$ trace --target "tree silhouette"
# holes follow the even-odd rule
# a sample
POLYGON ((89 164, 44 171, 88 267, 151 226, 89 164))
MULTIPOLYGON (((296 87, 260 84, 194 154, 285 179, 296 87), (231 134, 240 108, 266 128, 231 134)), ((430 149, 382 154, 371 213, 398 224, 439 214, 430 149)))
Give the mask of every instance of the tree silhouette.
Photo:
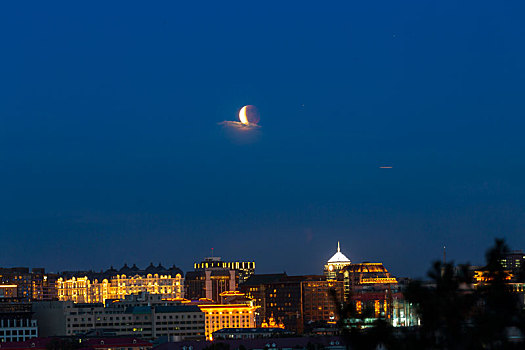
MULTIPOLYGON (((449 263, 434 262, 427 274, 429 280, 424 282, 417 280, 411 282, 404 291, 405 301, 414 304, 422 325, 413 329, 407 328, 394 332, 387 320, 378 319, 371 328, 365 328, 364 318, 373 316, 366 313, 374 310, 364 302, 358 313, 351 290, 347 303, 341 303, 332 292, 332 297, 337 306, 341 333, 350 349, 355 350, 375 349, 380 345, 389 350, 402 349, 444 349, 449 350, 470 349, 474 350, 489 349, 524 349, 523 344, 512 344, 508 338, 508 331, 513 327, 520 329, 525 335, 525 311, 521 308, 517 295, 512 289, 509 272, 504 269, 501 261, 510 251, 503 239, 496 239, 494 245, 486 253, 486 265, 481 270, 481 279, 475 282, 469 265, 456 265, 449 263)), ((525 268, 520 274, 514 277, 518 280, 525 280, 525 268)))
POLYGON ((420 281, 415 281, 409 284, 404 294, 407 301, 415 304, 421 321, 420 337, 423 343, 427 346, 450 349, 464 349, 464 327, 473 307, 475 301, 472 293, 460 288, 468 283, 468 266, 462 265, 456 268, 453 263, 443 263, 435 261, 428 273, 430 284, 425 284, 420 281))
POLYGON ((480 308, 474 320, 476 333, 476 337, 484 348, 495 348, 507 346, 506 331, 508 327, 519 326, 521 313, 519 307, 519 301, 516 294, 513 293, 508 280, 510 277, 509 272, 505 270, 501 262, 505 255, 509 253, 509 249, 503 239, 495 239, 495 245, 486 252, 486 265, 484 268, 484 280, 477 289, 477 297, 479 301, 480 308))

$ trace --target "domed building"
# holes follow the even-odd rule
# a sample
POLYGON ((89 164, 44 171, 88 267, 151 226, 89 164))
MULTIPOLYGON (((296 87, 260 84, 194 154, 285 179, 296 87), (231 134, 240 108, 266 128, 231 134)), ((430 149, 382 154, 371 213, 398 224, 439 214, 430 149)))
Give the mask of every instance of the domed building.
POLYGON ((350 265, 351 261, 341 252, 340 244, 338 240, 337 247, 337 251, 328 261, 324 268, 324 274, 327 280, 337 280, 339 274, 343 268, 350 265))

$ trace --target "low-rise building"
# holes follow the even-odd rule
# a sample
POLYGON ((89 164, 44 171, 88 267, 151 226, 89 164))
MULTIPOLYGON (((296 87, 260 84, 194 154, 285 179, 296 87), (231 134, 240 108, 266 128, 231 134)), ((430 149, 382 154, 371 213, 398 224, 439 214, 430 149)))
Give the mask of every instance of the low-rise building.
POLYGON ((155 350, 205 350, 214 347, 226 349, 269 350, 302 350, 313 349, 336 350, 347 350, 346 343, 343 338, 326 336, 296 337, 285 336, 284 337, 231 339, 225 339, 215 342, 198 342, 194 341, 170 342, 159 345, 155 350))
POLYGON ((82 350, 148 350, 154 347, 152 343, 139 338, 127 337, 96 338, 84 339, 76 339, 68 338, 64 339, 56 338, 47 337, 43 338, 36 338, 24 341, 10 342, 0 343, 0 349, 21 350, 36 350, 59 349, 68 349, 81 347, 82 350))
POLYGON ((281 328, 223 328, 223 329, 213 332, 212 336, 213 340, 232 339, 249 339, 268 338, 294 334, 281 328))
POLYGON ((3 298, 0 302, 0 342, 20 341, 24 341, 38 336, 38 332, 37 321, 32 316, 33 313, 31 304, 26 302, 20 302, 19 300, 3 298))
POLYGON ((205 333, 205 316, 198 306, 183 304, 179 301, 162 301, 160 295, 153 295, 145 293, 128 296, 122 301, 116 300, 108 301, 105 307, 102 303, 90 303, 76 304, 71 301, 51 302, 38 302, 34 304, 35 316, 42 325, 41 336, 70 336, 84 334, 94 330, 111 330, 115 336, 131 335, 148 339, 155 339, 161 337, 168 337, 182 339, 204 339, 205 333))
POLYGON ((198 301, 194 301, 188 302, 192 305, 196 305, 205 313, 205 334, 207 340, 213 340, 213 332, 226 328, 255 328, 255 323, 254 312, 256 308, 253 304, 253 300, 246 297, 243 293, 237 292, 223 292, 220 297, 221 299, 220 303, 207 299, 202 299, 198 301))

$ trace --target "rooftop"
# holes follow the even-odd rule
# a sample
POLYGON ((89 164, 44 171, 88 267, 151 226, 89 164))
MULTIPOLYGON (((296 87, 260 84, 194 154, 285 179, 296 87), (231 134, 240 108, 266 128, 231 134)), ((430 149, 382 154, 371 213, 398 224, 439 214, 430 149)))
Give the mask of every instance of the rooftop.
POLYGON ((341 252, 340 248, 340 244, 339 241, 337 247, 337 251, 328 261, 328 263, 350 263, 351 261, 342 253, 341 252))

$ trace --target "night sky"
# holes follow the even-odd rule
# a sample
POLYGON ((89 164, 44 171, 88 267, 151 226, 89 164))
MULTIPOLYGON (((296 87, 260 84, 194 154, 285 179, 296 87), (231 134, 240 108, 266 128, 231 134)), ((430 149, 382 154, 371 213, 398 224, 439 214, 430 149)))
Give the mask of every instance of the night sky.
POLYGON ((255 259, 259 273, 319 274, 341 240, 342 251, 353 261, 381 261, 396 276, 423 276, 433 260, 441 258, 443 244, 447 245, 447 257, 458 262, 482 263, 484 252, 496 237, 505 237, 512 249, 525 249, 525 26, 523 1, 418 1, 272 1, 41 2, 3 2, 0 6, 0 266, 42 266, 51 271, 121 267, 124 263, 176 265, 186 271, 213 250, 225 259, 255 259), (221 121, 236 121, 239 109, 248 103, 259 107, 261 127, 240 138, 221 121))

